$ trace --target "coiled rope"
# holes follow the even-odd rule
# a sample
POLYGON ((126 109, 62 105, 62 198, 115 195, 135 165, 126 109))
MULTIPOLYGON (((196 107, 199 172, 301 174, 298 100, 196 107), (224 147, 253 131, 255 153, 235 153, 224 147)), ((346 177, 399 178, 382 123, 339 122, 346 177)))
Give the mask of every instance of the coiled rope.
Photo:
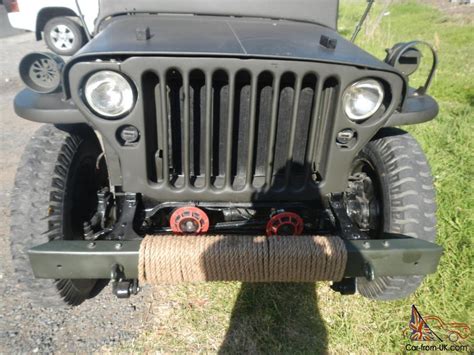
POLYGON ((343 278, 347 260, 347 251, 341 238, 335 237, 311 236, 274 236, 270 237, 260 236, 164 236, 159 235, 145 237, 140 246, 139 259, 139 282, 154 284, 211 281, 274 282, 310 282, 326 280, 338 281, 343 278))

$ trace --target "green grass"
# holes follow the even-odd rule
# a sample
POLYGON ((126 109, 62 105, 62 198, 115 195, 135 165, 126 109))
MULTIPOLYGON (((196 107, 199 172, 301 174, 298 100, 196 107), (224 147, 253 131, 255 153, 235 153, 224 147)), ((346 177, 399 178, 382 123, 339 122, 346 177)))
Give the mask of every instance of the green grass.
MULTIPOLYGON (((130 343, 124 344, 121 350, 127 351, 190 352, 216 352, 317 353, 321 352, 342 353, 402 352, 407 340, 402 337, 402 328, 408 324, 411 305, 415 303, 422 314, 434 314, 448 321, 466 322, 473 326, 473 264, 474 208, 472 180, 474 173, 474 87, 474 31, 472 25, 462 25, 433 7, 412 1, 399 1, 394 3, 376 31, 369 38, 364 30, 360 33, 358 44, 379 58, 383 58, 385 49, 397 42, 418 38, 433 43, 439 51, 440 65, 430 93, 438 100, 441 110, 439 117, 430 123, 406 128, 416 137, 423 147, 431 164, 437 190, 438 212, 438 242, 446 249, 437 273, 428 277, 416 294, 404 300, 392 302, 374 302, 358 296, 344 297, 330 291, 326 282, 315 285, 256 285, 229 283, 160 287, 156 289, 149 317, 154 317, 149 331, 130 343)), ((339 30, 348 37, 364 8, 365 1, 343 1, 339 30)), ((380 10, 379 4, 368 21, 369 27, 380 10)))

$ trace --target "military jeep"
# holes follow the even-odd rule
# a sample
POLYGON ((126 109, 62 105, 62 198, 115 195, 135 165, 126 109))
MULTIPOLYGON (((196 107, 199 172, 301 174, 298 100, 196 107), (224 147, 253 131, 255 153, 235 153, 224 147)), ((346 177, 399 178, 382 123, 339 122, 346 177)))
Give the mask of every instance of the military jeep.
POLYGON ((338 2, 333 0, 219 0, 147 1, 101 0, 94 38, 66 63, 51 53, 29 53, 20 64, 20 73, 27 87, 15 97, 15 112, 24 119, 45 123, 31 138, 18 169, 12 200, 12 253, 20 291, 43 303, 77 305, 97 295, 110 281, 115 295, 124 298, 137 293, 143 283, 158 284, 207 281, 294 282, 332 281, 331 288, 343 294, 359 294, 379 301, 403 298, 415 291, 426 275, 436 271, 443 249, 436 245, 435 192, 428 163, 416 140, 396 126, 422 123, 433 119, 438 114, 438 103, 426 93, 436 68, 436 52, 425 85, 412 89, 408 77, 418 70, 422 57, 420 47, 430 45, 417 41, 396 44, 380 61, 337 33, 338 2))

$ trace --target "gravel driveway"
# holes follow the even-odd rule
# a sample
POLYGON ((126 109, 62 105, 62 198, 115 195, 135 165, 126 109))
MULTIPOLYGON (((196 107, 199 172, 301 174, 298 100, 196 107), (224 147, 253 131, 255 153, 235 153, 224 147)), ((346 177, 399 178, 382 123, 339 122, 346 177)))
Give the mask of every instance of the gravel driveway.
POLYGON ((0 39, 0 353, 55 352, 91 352, 105 346, 109 349, 115 344, 132 339, 142 332, 147 323, 146 317, 152 296, 149 288, 129 300, 119 300, 112 296, 110 288, 105 289, 99 297, 73 309, 41 309, 33 307, 27 301, 16 294, 16 283, 12 268, 9 241, 9 201, 16 168, 24 147, 33 133, 41 125, 18 118, 13 111, 12 103, 15 95, 23 86, 17 74, 18 61, 28 52, 47 49, 43 43, 34 41, 34 35, 30 33, 0 39))

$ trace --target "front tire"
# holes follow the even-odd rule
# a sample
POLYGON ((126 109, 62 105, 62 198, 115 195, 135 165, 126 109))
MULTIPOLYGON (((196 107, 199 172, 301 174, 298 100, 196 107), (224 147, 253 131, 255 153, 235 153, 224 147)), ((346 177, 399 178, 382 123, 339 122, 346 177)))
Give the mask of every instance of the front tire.
POLYGON ((82 26, 72 19, 67 17, 56 17, 49 20, 44 27, 44 39, 49 49, 59 55, 70 56, 74 54, 85 44, 86 40, 85 32, 82 26))
POLYGON ((34 246, 56 239, 83 239, 83 223, 91 218, 97 208, 97 191, 108 184, 105 163, 96 168, 97 157, 101 154, 100 146, 92 132, 86 131, 79 133, 66 133, 49 124, 36 131, 26 148, 17 171, 11 203, 11 250, 14 270, 18 279, 18 292, 35 304, 49 307, 67 305, 75 306, 94 296, 106 285, 103 280, 62 280, 34 279, 26 251, 34 246))
MULTIPOLYGON (((435 191, 429 165, 421 148, 414 138, 404 131, 399 129, 391 128, 382 130, 359 154, 354 164, 359 171, 362 165, 366 167, 367 173, 372 175, 380 204, 379 226, 376 235, 393 234, 419 238, 433 243, 436 236, 436 212, 435 191)), ((371 281, 361 277, 356 279, 357 289, 360 294, 370 299, 383 300, 392 300, 404 298, 413 293, 420 285, 425 276, 419 275, 414 276, 391 276, 377 277, 371 281)))

